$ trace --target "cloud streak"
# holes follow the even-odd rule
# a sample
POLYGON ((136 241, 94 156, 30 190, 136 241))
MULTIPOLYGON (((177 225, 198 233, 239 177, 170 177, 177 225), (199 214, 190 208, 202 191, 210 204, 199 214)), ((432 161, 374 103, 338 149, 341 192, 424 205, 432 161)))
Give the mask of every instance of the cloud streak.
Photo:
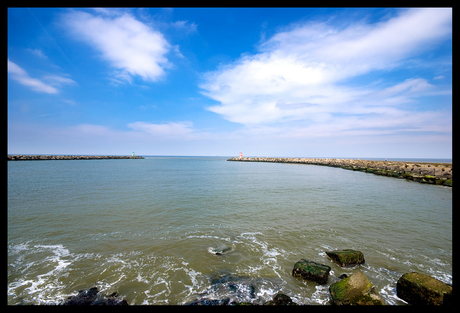
POLYGON ((58 88, 63 86, 61 85, 72 84, 76 84, 76 82, 69 78, 57 75, 48 75, 44 76, 42 80, 35 78, 30 77, 28 73, 22 68, 13 62, 8 59, 8 73, 10 78, 16 81, 25 86, 29 87, 34 91, 43 93, 54 94, 58 93, 58 88), (45 83, 45 81, 49 83, 45 83))
POLYGON ((436 47, 452 35, 452 11, 448 9, 412 9, 403 11, 398 15, 381 22, 370 24, 362 20, 345 27, 339 27, 320 22, 293 25, 288 29, 274 35, 259 46, 259 53, 242 57, 233 63, 225 65, 215 71, 204 73, 202 85, 202 94, 220 103, 207 109, 232 122, 243 124, 249 130, 273 128, 278 135, 297 133, 304 137, 379 134, 383 135, 417 131, 422 132, 430 131, 451 132, 451 126, 444 126, 451 118, 450 112, 415 111, 408 105, 429 94, 450 94, 450 90, 441 90, 426 79, 418 77, 409 77, 399 82, 382 81, 373 85, 370 81, 360 84, 352 81, 366 74, 391 70, 404 66, 405 60, 417 57, 420 53, 436 47))
POLYGON ((65 14, 61 20, 62 24, 76 40, 82 40, 99 52, 101 57, 108 62, 112 67, 116 69, 116 76, 125 80, 131 82, 131 77, 138 76, 142 77, 145 81, 156 81, 162 77, 165 73, 164 69, 169 67, 170 65, 165 55, 171 48, 171 46, 160 32, 153 29, 139 21, 127 13, 121 15, 109 16, 105 15, 101 16, 97 16, 81 11, 75 11, 70 13, 65 14))

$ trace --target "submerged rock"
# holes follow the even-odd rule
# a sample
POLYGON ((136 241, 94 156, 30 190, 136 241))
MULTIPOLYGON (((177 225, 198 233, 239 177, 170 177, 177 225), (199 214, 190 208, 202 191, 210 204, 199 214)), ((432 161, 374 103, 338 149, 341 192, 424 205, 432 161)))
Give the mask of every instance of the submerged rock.
POLYGON ((252 278, 240 276, 234 276, 229 273, 225 274, 222 274, 210 277, 210 281, 211 285, 203 292, 197 295, 197 299, 192 302, 186 303, 186 305, 233 305, 239 303, 249 303, 256 299, 256 289, 252 278))
POLYGON ((340 266, 342 267, 346 267, 358 265, 364 263, 364 257, 363 252, 350 249, 344 249, 342 250, 326 251, 327 256, 340 266))
POLYGON ((447 305, 451 304, 452 292, 452 286, 451 286, 432 277, 416 272, 404 274, 398 281, 396 286, 397 296, 412 305, 447 305))
POLYGON ((292 302, 292 299, 288 296, 284 294, 280 293, 278 293, 278 294, 274 296, 272 300, 266 302, 262 305, 286 306, 289 305, 297 305, 296 303, 292 302))
POLYGON ((221 306, 229 304, 230 298, 220 299, 209 299, 203 298, 198 300, 197 300, 187 304, 185 305, 191 305, 210 306, 221 306))
POLYGON ((83 290, 79 290, 77 296, 71 296, 64 301, 63 305, 128 305, 126 300, 119 299, 115 298, 118 297, 118 293, 116 291, 107 297, 101 296, 97 287, 93 287, 88 289, 83 290))
POLYGON ((332 299, 332 303, 336 305, 384 305, 386 304, 373 285, 362 272, 358 271, 352 275, 341 280, 331 285, 329 289, 332 299))
POLYGON ((208 251, 213 254, 220 255, 226 254, 232 250, 231 247, 225 246, 223 247, 213 248, 209 248, 208 251))
POLYGON ((296 263, 295 263, 294 267, 292 271, 292 275, 296 277, 301 277, 305 279, 314 281, 320 284, 324 284, 328 282, 327 281, 331 267, 311 261, 302 259, 296 263))

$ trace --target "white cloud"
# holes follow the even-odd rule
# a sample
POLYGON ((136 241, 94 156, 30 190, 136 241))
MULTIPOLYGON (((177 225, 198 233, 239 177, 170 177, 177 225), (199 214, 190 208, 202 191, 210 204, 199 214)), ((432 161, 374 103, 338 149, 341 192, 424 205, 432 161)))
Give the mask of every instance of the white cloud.
POLYGON ((160 139, 169 139, 173 137, 177 139, 187 139, 184 137, 190 138, 193 132, 193 123, 189 122, 173 122, 162 124, 158 124, 148 123, 139 121, 137 122, 129 123, 128 127, 136 131, 144 133, 156 137, 160 139))
POLYGON ((197 31, 197 26, 194 22, 190 23, 187 22, 189 21, 178 20, 180 21, 172 22, 170 25, 174 28, 186 33, 192 33, 197 31))
POLYGON ((25 86, 29 87, 34 91, 47 93, 54 94, 58 92, 58 90, 52 86, 43 82, 38 79, 30 77, 26 71, 16 64, 12 62, 8 59, 8 72, 11 78, 16 81, 25 86))
MULTIPOLYGON (((325 23, 309 23, 302 25, 295 25, 290 29, 276 34, 260 46, 260 53, 250 56, 246 55, 235 62, 224 66, 213 72, 206 73, 202 84, 203 94, 219 102, 219 104, 207 108, 228 120, 249 126, 260 125, 283 125, 284 130, 288 129, 287 125, 295 122, 297 129, 304 129, 309 132, 319 134, 329 129, 340 131, 352 130, 357 127, 395 127, 406 120, 395 118, 399 115, 408 116, 411 112, 402 110, 395 112, 392 108, 396 105, 408 103, 430 92, 436 92, 436 87, 422 78, 409 78, 380 90, 369 81, 367 85, 348 87, 346 83, 351 78, 377 70, 388 70, 400 65, 408 58, 414 57, 421 51, 435 47, 450 36, 452 31, 452 9, 412 9, 402 11, 398 16, 375 24, 367 24, 361 21, 342 29, 336 28, 325 23)), ((427 120, 418 113, 414 113, 420 119, 413 119, 409 126, 422 130, 421 124, 427 120)))
POLYGON ((171 46, 160 32, 153 29, 135 19, 130 15, 125 13, 121 15, 115 14, 115 18, 113 15, 95 16, 84 12, 77 11, 66 14, 62 19, 62 22, 70 31, 74 38, 83 40, 101 53, 102 58, 108 61, 113 68, 117 69, 117 77, 140 75, 144 80, 156 81, 165 74, 164 69, 170 66, 165 54, 170 50, 171 46))
POLYGON ((61 87, 63 85, 72 85, 77 84, 75 81, 69 78, 63 76, 57 75, 46 75, 42 77, 44 80, 49 82, 49 84, 57 87, 61 87))
POLYGON ((40 49, 28 49, 28 51, 29 51, 33 54, 41 58, 46 59, 47 59, 47 56, 45 55, 44 54, 40 49))

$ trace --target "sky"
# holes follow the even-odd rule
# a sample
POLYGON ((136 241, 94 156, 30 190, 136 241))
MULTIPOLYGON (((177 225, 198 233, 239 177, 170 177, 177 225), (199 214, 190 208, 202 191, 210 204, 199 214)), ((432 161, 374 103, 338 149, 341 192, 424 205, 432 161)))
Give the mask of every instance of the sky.
POLYGON ((242 152, 246 156, 289 157, 410 158, 452 158, 452 8, 8 8, 7 35, 8 46, 7 119, 8 154, 43 154, 138 155, 235 156, 242 152))

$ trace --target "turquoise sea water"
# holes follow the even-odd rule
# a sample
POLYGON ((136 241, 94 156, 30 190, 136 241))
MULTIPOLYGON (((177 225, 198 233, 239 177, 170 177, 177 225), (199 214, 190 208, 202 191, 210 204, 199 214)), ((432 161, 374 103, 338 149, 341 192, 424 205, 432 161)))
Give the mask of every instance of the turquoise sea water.
POLYGON ((8 304, 56 304, 81 289, 97 286, 104 295, 116 291, 131 304, 184 304, 200 298, 217 299, 228 297, 235 301, 265 302, 278 292, 283 292, 300 304, 329 304, 328 288, 342 273, 351 274, 358 270, 363 271, 389 305, 405 304, 395 294, 396 281, 403 273, 416 271, 430 275, 448 283, 452 284, 452 188, 425 184, 370 174, 314 165, 240 162, 227 162, 228 157, 148 157, 138 160, 71 160, 8 162, 8 304), (332 266, 331 276, 325 286, 291 276, 293 266, 301 257, 332 266), (350 248, 363 251, 366 263, 353 268, 341 268, 329 260, 324 250, 350 248), (214 249, 228 250, 222 255, 215 255, 214 249))

